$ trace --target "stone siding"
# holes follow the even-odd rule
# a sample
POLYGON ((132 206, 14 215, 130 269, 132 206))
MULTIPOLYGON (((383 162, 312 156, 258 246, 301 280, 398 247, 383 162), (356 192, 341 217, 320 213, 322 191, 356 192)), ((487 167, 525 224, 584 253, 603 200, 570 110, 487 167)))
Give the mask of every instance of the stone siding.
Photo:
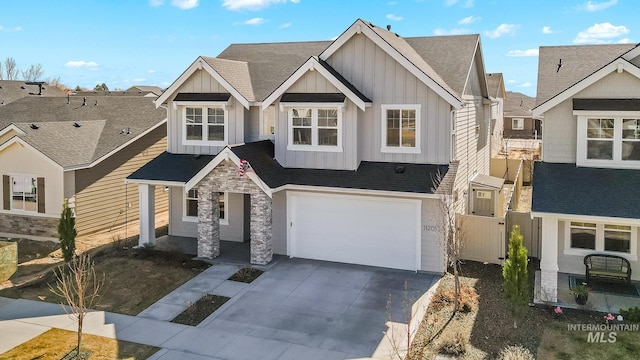
POLYGON ((17 243, 15 242, 8 242, 0 241, 0 282, 6 281, 16 272, 17 268, 17 254, 18 256, 17 243))
POLYGON ((57 227, 59 219, 34 216, 0 213, 0 232, 5 233, 23 235, 27 237, 31 236, 58 239, 57 227))
POLYGON ((273 256, 272 238, 272 200, 246 175, 240 177, 238 167, 228 160, 221 163, 196 185, 198 192, 198 257, 213 258, 220 255, 220 240, 218 192, 226 192, 250 194, 251 198, 250 232, 251 244, 251 263, 264 265, 270 262, 273 256))

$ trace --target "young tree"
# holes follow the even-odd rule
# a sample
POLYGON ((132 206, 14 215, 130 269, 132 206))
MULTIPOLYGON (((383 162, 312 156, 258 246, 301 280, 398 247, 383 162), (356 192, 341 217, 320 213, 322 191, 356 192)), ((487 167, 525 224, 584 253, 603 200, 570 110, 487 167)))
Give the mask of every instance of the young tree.
POLYGON ((93 306, 98 297, 104 278, 97 278, 95 271, 94 264, 87 254, 82 254, 56 271, 57 280, 55 286, 49 285, 49 289, 56 295, 64 299, 65 304, 61 304, 69 316, 77 320, 77 339, 76 356, 80 357, 81 344, 83 323, 86 315, 93 306), (68 308, 63 305, 67 304, 68 308))
POLYGON ((8 80, 17 80, 18 75, 19 73, 15 59, 11 57, 7 57, 4 62, 5 72, 5 79, 8 80))
POLYGON ((514 319, 514 328, 517 328, 517 321, 523 317, 528 307, 529 293, 529 282, 527 266, 528 264, 527 250, 523 245, 523 236, 521 235, 519 226, 514 225, 509 240, 508 257, 505 261, 503 267, 503 286, 506 298, 509 304, 509 309, 514 319))
POLYGON ((66 262, 72 260, 75 254, 75 239, 77 235, 77 232, 75 228, 75 218, 68 204, 68 199, 64 199, 63 208, 58 226, 58 234, 63 255, 66 262))
POLYGON ((38 81, 42 76, 44 72, 40 63, 36 64, 32 64, 28 69, 21 72, 24 80, 30 82, 38 81))

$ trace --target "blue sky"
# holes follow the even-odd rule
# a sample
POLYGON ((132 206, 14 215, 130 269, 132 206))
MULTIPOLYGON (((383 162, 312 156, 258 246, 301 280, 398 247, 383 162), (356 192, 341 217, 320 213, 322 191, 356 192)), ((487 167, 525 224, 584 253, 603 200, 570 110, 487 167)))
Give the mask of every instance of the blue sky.
POLYGON ((0 0, 0 60, 13 56, 21 70, 35 63, 42 63, 45 79, 59 77, 64 85, 92 88, 97 84, 106 83, 110 89, 125 89, 134 84, 168 86, 200 55, 215 56, 232 43, 331 40, 339 35, 359 17, 382 27, 388 24, 402 37, 476 33, 481 34, 486 71, 504 73, 507 90, 535 96, 539 46, 604 43, 639 42, 637 19, 640 2, 633 0, 522 1, 518 0, 322 0, 85 0, 79 1, 57 0, 0 0))

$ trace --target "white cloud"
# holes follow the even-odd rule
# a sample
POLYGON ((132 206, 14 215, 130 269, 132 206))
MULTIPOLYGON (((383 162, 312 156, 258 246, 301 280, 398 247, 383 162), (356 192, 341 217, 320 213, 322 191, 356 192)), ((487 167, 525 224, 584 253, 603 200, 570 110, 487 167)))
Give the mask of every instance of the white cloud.
POLYGON ((511 80, 507 80, 507 83, 513 84, 517 82, 516 80, 510 79, 511 80))
MULTIPOLYGON (((257 11, 270 6, 270 5, 280 3, 286 3, 288 0, 222 0, 222 6, 228 10, 236 11, 247 10, 253 11, 257 11)), ((292 3, 299 3, 299 0, 291 0, 292 3)))
POLYGON ((536 48, 533 49, 521 50, 514 50, 508 51, 506 55, 510 57, 531 57, 538 56, 540 51, 536 48))
POLYGON ((149 0, 149 5, 154 7, 161 6, 163 5, 164 1, 162 0, 149 0))
POLYGON ((20 26, 18 26, 11 28, 7 28, 1 25, 0 26, 0 31, 9 32, 14 32, 21 31, 24 29, 20 26))
POLYGON ((147 71, 147 73, 152 74, 152 73, 156 73, 156 70, 151 69, 147 71))
POLYGON ((552 34, 554 32, 551 28, 550 26, 544 26, 541 31, 544 34, 552 34))
POLYGON ((260 25, 264 23, 264 18, 256 17, 243 22, 243 24, 248 25, 260 25))
POLYGON ((632 43, 631 39, 627 38, 625 38, 618 40, 618 43, 621 44, 627 44, 632 43))
POLYGON ((496 29, 484 32, 485 35, 490 38, 497 38, 508 35, 514 35, 516 30, 519 26, 520 25, 512 24, 506 24, 502 23, 504 24, 499 25, 496 29))
POLYGON ((396 21, 400 21, 404 18, 401 16, 397 16, 393 14, 387 14, 386 17, 387 19, 396 21))
POLYGON ((198 6, 198 4, 199 0, 172 0, 172 5, 181 9, 185 10, 193 8, 198 6))
POLYGON ((396 5, 397 3, 397 1, 392 1, 388 2, 388 5, 396 5))
POLYGON ((617 4, 617 0, 611 0, 607 1, 601 2, 588 1, 585 3, 578 6, 578 9, 590 12, 595 12, 600 11, 615 5, 617 4))
POLYGON ((164 81, 160 83, 162 86, 166 87, 170 85, 171 85, 171 83, 166 81, 164 81))
POLYGON ((88 61, 81 60, 77 61, 69 61, 63 66, 70 68, 80 68, 84 67, 89 68, 95 68, 99 66, 96 62, 92 61, 88 61))
POLYGON ((481 20, 481 17, 473 16, 468 16, 458 21, 458 24, 469 24, 477 22, 481 20))
POLYGON ((468 29, 460 28, 456 28, 448 30, 440 28, 436 28, 433 33, 438 36, 449 35, 458 35, 469 34, 471 31, 468 29))
POLYGON ((280 29, 290 28, 289 27, 293 24, 290 22, 286 22, 288 23, 285 23, 279 26, 280 29))
POLYGON ((628 34, 629 30, 627 27, 622 25, 618 26, 613 25, 608 22, 603 23, 597 23, 585 30, 580 32, 572 42, 576 44, 598 44, 610 42, 615 38, 628 34))
POLYGON ((148 79, 144 78, 135 78, 131 80, 135 83, 141 83, 146 81, 148 79))
MULTIPOLYGON (((461 4, 462 7, 467 8, 473 7, 474 4, 474 0, 468 0, 461 4)), ((444 3, 444 5, 448 7, 451 6, 458 4, 458 1, 460 0, 445 0, 444 3)))
POLYGON ((467 8, 473 7, 474 3, 474 0, 467 0, 462 6, 462 7, 467 8))
POLYGON ((532 86, 532 84, 528 82, 523 82, 525 83, 520 84, 519 87, 527 88, 532 86))

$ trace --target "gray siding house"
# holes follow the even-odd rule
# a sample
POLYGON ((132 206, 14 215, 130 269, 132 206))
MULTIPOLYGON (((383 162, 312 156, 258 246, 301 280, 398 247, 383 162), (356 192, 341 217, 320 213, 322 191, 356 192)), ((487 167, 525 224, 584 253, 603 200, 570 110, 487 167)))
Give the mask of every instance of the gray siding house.
POLYGON ((632 280, 640 280, 640 265, 638 261, 638 240, 640 228, 640 214, 638 203, 640 196, 640 99, 640 48, 632 44, 611 45, 561 46, 540 48, 537 100, 532 116, 543 119, 543 145, 542 162, 535 163, 533 187, 532 215, 542 219, 542 245, 540 271, 540 299, 544 301, 557 301, 559 273, 585 275, 584 256, 595 253, 620 256, 630 261, 632 280))
POLYGON ((479 35, 405 38, 359 19, 334 41, 249 44, 232 44, 215 58, 199 56, 156 101, 156 106, 166 107, 168 115, 168 150, 127 178, 129 183, 138 183, 141 206, 141 244, 154 243, 154 187, 168 187, 170 196, 169 235, 198 238, 198 257, 214 258, 220 254, 220 240, 251 241, 251 263, 268 264, 273 254, 401 269, 442 272, 446 264, 438 224, 442 217, 440 199, 445 196, 455 197, 460 212, 466 211, 469 180, 477 174, 488 174, 490 158, 490 104, 479 35), (440 173, 445 180, 434 190, 433 179, 440 173))

